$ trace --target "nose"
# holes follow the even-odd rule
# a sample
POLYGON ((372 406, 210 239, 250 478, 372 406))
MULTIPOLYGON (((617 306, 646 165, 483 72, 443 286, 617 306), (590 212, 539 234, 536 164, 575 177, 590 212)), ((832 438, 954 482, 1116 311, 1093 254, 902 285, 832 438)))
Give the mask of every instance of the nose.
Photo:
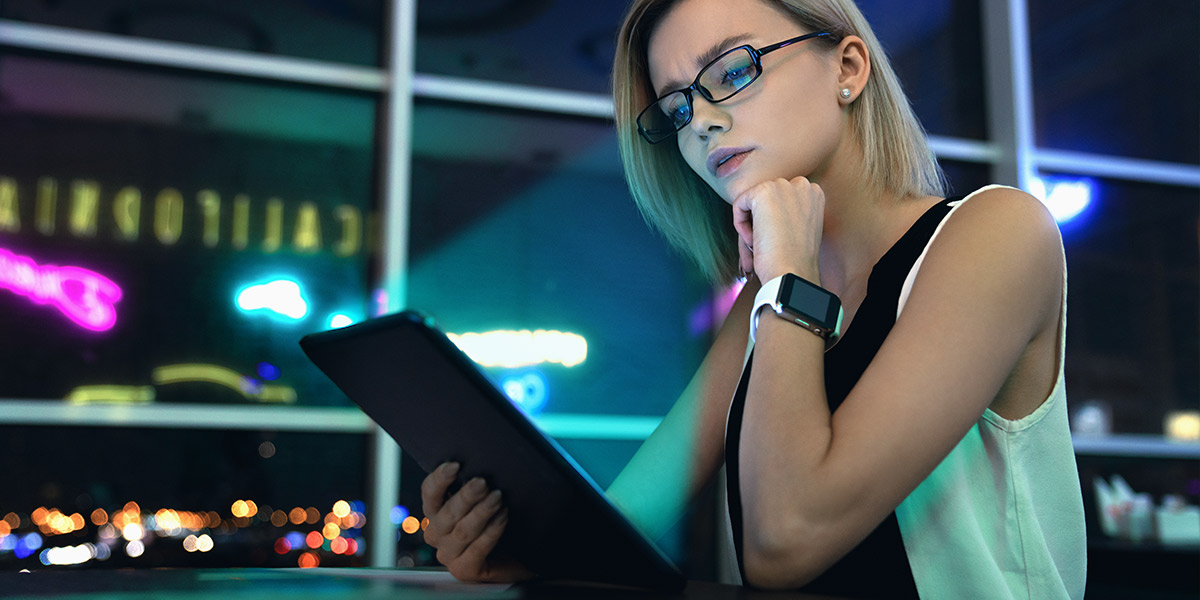
POLYGON ((698 94, 693 97, 692 112, 692 118, 688 126, 696 135, 703 139, 714 133, 727 131, 731 125, 730 115, 720 107, 710 102, 698 94))

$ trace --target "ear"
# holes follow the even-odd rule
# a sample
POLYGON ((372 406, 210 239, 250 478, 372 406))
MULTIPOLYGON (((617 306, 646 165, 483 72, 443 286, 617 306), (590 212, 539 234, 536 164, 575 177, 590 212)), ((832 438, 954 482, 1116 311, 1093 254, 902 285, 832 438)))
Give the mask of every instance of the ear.
POLYGON ((839 44, 836 51, 836 56, 838 60, 838 90, 849 89, 850 93, 849 98, 838 97, 842 104, 847 105, 853 102, 861 93, 867 83, 871 68, 870 55, 865 43, 860 37, 851 35, 844 38, 839 44))

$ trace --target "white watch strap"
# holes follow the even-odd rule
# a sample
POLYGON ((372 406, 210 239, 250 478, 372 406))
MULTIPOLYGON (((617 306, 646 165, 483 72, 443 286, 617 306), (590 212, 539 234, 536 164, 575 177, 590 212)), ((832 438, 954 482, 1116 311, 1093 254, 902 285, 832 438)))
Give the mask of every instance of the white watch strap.
POLYGON ((778 276, 764 283, 762 287, 756 295, 751 315, 750 334, 750 339, 752 343, 755 339, 760 311, 764 306, 770 307, 772 311, 778 312, 777 308, 778 304, 778 296, 783 276, 778 276))

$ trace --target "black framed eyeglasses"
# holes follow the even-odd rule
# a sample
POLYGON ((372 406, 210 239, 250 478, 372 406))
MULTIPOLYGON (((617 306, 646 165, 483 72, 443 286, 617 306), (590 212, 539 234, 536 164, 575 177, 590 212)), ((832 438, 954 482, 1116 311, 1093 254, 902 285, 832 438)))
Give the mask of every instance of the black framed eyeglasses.
POLYGON ((805 40, 832 35, 826 31, 807 34, 757 49, 749 45, 738 46, 722 54, 702 68, 693 82, 688 87, 670 92, 662 96, 643 110, 637 118, 638 131, 647 142, 655 144, 669 138, 689 123, 693 116, 693 92, 698 93, 711 103, 718 103, 728 99, 749 86, 762 74, 761 57, 768 53, 805 40))

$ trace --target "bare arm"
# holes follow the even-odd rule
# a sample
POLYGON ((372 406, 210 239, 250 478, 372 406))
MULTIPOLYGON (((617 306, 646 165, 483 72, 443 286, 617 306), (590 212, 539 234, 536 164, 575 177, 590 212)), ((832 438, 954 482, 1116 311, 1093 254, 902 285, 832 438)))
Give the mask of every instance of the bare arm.
POLYGON ((763 318, 758 332, 754 367, 747 394, 739 457, 744 520, 745 565, 749 582, 766 587, 794 587, 810 581, 856 545, 936 467, 1010 381, 1015 365, 1035 340, 1056 333, 1062 289, 1061 246, 1054 222, 1037 200, 1014 190, 993 190, 961 207, 932 244, 905 308, 874 360, 835 414, 830 414, 823 385, 823 340, 781 319, 763 318))
POLYGON ((723 462, 724 430, 729 403, 740 375, 748 332, 750 306, 759 287, 757 280, 752 278, 742 291, 721 328, 713 345, 687 387, 660 424, 609 487, 608 496, 634 523, 653 539, 660 537, 678 520, 693 497, 711 478, 723 462))

